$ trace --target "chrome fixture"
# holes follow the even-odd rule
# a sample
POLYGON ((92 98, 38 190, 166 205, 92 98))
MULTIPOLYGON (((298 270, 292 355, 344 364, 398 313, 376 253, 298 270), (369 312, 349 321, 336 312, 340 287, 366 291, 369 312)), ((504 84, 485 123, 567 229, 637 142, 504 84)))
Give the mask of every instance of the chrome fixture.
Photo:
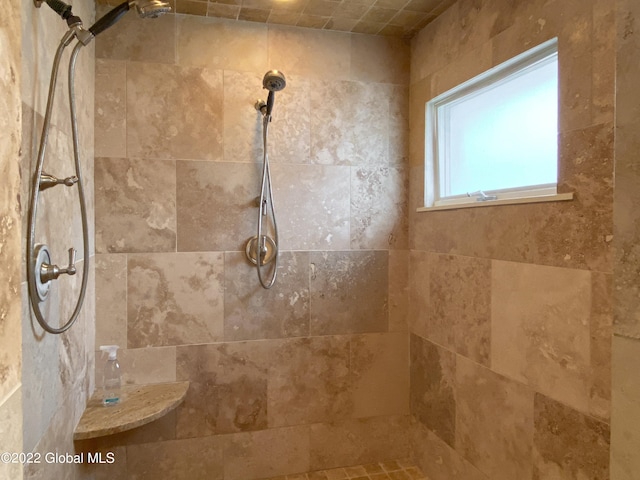
POLYGON ((29 207, 29 220, 27 238, 27 273, 28 289, 31 306, 38 322, 45 331, 54 334, 60 334, 66 331, 75 323, 84 302, 89 272, 89 248, 88 225, 84 187, 79 152, 79 140, 76 109, 75 86, 75 74, 77 58, 82 47, 88 45, 94 37, 116 23, 131 7, 135 6, 141 17, 155 17, 170 10, 169 3, 158 0, 137 0, 127 1, 114 8, 88 29, 83 28, 82 19, 72 14, 72 7, 60 0, 34 0, 35 7, 39 7, 45 3, 66 21, 69 29, 62 38, 55 54, 50 81, 47 103, 32 186, 29 207), (61 184, 70 187, 77 185, 82 227, 83 247, 83 268, 82 281, 76 305, 68 321, 59 328, 51 326, 45 319, 40 308, 40 303, 46 300, 50 291, 51 281, 64 274, 69 275, 76 275, 76 249, 72 247, 69 251, 69 263, 67 267, 62 268, 52 263, 48 245, 35 243, 36 224, 39 193, 61 184), (64 51, 74 39, 78 40, 69 59, 68 78, 69 104, 75 169, 75 175, 60 179, 43 171, 47 141, 51 124, 51 119, 60 64, 64 51))
POLYGON ((259 282, 263 288, 268 289, 274 285, 276 280, 278 263, 279 237, 275 211, 268 153, 268 126, 272 119, 272 113, 275 97, 275 92, 280 91, 286 87, 286 80, 284 74, 277 70, 269 70, 263 78, 263 87, 269 91, 267 101, 259 100, 254 105, 255 109, 263 115, 263 164, 261 184, 261 194, 256 200, 259 211, 258 216, 257 235, 249 239, 246 243, 245 253, 250 261, 256 265, 259 282), (269 220, 272 227, 273 238, 264 233, 264 223, 269 220), (265 279, 262 272, 264 266, 272 262, 270 278, 265 279))

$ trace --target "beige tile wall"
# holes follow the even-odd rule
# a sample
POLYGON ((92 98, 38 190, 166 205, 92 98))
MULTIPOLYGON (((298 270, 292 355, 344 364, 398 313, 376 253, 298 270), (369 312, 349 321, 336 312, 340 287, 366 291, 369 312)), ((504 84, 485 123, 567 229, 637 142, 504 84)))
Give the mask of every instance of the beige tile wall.
POLYGON ((417 463, 432 480, 472 479, 609 479, 609 444, 613 270, 613 138, 615 17, 612 3, 603 0, 514 2, 506 0, 459 1, 414 38, 412 46, 410 109, 411 194, 409 203, 411 372, 411 406, 414 422, 412 446, 417 463), (424 198, 424 107, 427 100, 503 61, 557 35, 559 39, 560 83, 559 190, 576 192, 572 202, 416 213, 424 198))
POLYGON ((640 323, 638 299, 638 249, 640 232, 638 226, 638 174, 639 116, 639 106, 637 90, 634 86, 640 77, 638 65, 638 53, 640 49, 640 35, 630 26, 637 23, 640 13, 637 2, 622 0, 615 3, 617 7, 616 104, 616 137, 615 142, 616 156, 615 183, 616 187, 614 209, 616 250, 614 272, 614 320, 612 401, 611 478, 615 480, 629 480, 635 477, 640 469, 640 457, 638 453, 640 445, 640 381, 637 374, 638 361, 640 357, 640 323))
MULTIPOLYGON (((21 133, 21 116, 20 95, 21 73, 20 44, 20 1, 12 0, 3 5, 4 12, 0 21, 0 56, 4 59, 0 72, 0 173, 4 181, 0 194, 0 261, 3 267, 0 288, 0 452, 22 452, 22 394, 21 330, 20 286, 21 278, 21 252, 20 173, 19 156, 21 133)), ((0 463, 0 477, 23 479, 20 464, 0 463)))
MULTIPOLYGON (((96 345, 119 342, 126 383, 190 380, 188 396, 173 416, 134 435, 105 440, 100 448, 117 448, 122 478, 156 478, 160 471, 178 478, 256 479, 405 457, 408 451, 409 399, 407 317, 408 231, 408 116, 409 46, 396 39, 177 15, 146 23, 130 16, 97 40, 96 89, 96 345), (260 83, 265 72, 276 67, 287 75, 288 87, 277 95, 270 131, 270 155, 281 246, 278 282, 270 291, 260 288, 255 270, 244 258, 244 242, 255 233, 261 159, 261 119, 253 104, 267 93, 260 83)), ((100 479, 111 474, 105 467, 95 472, 100 479)))
MULTIPOLYGON (((75 307, 80 285, 83 259, 91 261, 89 281, 84 305, 76 324, 65 334, 55 336, 44 332, 30 312, 23 259, 21 294, 23 412, 24 418, 22 445, 18 451, 45 453, 50 452, 75 453, 72 433, 84 409, 88 395, 93 391, 95 325, 93 231, 93 130, 95 75, 94 46, 82 49, 78 58, 76 80, 77 113, 80 138, 80 154, 85 182, 91 251, 83 253, 79 208, 75 190, 59 187, 42 193, 39 208, 36 241, 50 245, 53 263, 64 264, 67 258, 67 249, 72 246, 79 250, 78 275, 58 280, 43 308, 46 317, 55 327, 66 321, 75 307)), ((37 10, 31 1, 23 1, 15 17, 22 20, 22 93, 15 98, 22 98, 21 196, 22 238, 26 238, 27 220, 31 182, 44 115, 51 67, 56 47, 68 26, 46 5, 37 10)), ((71 176, 74 171, 67 87, 67 55, 62 62, 44 170, 59 177, 71 176)), ((83 465, 42 462, 38 464, 25 465, 23 478, 86 478, 83 465)), ((74 12, 89 26, 96 14, 91 2, 76 2, 74 12)))

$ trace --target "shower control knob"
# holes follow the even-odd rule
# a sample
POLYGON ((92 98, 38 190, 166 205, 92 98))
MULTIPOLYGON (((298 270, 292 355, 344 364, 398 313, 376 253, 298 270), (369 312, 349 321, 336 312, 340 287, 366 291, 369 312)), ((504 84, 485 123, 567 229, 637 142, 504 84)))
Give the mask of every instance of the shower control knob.
POLYGON ((69 262, 68 266, 63 273, 66 273, 70 275, 75 275, 76 273, 76 267, 75 267, 77 251, 75 248, 71 247, 68 251, 69 255, 69 262))
POLYGON ((69 265, 65 268, 61 268, 56 265, 51 264, 47 263, 42 263, 40 270, 40 279, 42 283, 46 283, 50 281, 58 278, 61 274, 75 275, 77 270, 75 266, 76 256, 76 249, 72 247, 69 250, 69 265))

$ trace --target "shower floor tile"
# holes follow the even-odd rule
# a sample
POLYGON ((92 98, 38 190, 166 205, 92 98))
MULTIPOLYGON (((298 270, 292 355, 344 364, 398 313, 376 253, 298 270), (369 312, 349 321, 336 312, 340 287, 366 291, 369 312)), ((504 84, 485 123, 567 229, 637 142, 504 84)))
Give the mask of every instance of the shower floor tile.
POLYGON ((264 480, 429 480, 421 471, 420 469, 408 461, 393 461, 356 466, 311 472, 304 474, 299 474, 284 476, 274 477, 264 480))

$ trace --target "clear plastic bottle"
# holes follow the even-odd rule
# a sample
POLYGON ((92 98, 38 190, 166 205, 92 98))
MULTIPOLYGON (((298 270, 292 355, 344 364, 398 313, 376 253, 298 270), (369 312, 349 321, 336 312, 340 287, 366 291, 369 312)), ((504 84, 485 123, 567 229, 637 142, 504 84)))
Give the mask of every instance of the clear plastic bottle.
POLYGON ((121 376, 120 367, 117 358, 117 351, 120 346, 114 345, 108 345, 106 346, 100 346, 100 350, 103 351, 108 352, 108 358, 103 370, 102 381, 102 404, 105 406, 112 406, 121 402, 121 376))

